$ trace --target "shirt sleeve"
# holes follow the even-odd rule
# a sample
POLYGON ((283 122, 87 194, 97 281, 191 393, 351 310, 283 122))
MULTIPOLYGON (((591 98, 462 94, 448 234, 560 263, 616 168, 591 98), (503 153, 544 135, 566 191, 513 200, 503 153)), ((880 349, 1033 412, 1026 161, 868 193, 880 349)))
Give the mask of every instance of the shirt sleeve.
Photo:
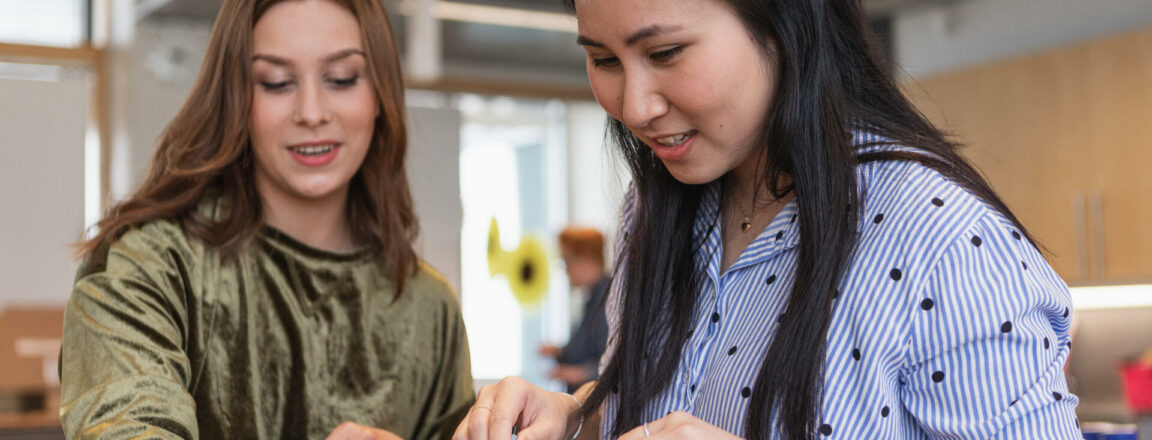
POLYGON ((948 245, 916 299, 904 366, 900 377, 903 406, 930 438, 967 439, 1082 439, 1074 413, 1078 398, 1069 393, 1063 370, 1070 349, 1069 338, 1071 298, 1068 289, 1030 242, 1000 215, 987 214, 948 245))
POLYGON ((67 306, 61 354, 62 397, 61 412, 62 426, 68 438, 174 438, 193 439, 198 437, 194 401, 189 392, 191 364, 185 350, 187 325, 185 300, 190 294, 189 266, 185 254, 172 247, 179 228, 150 225, 129 232, 110 246, 106 254, 90 256, 85 266, 103 266, 86 274, 83 267, 67 306))
POLYGON ((450 438, 475 401, 470 363, 469 345, 459 305, 454 295, 449 294, 450 298, 446 300, 443 312, 444 340, 440 345, 442 352, 438 354, 439 360, 439 369, 435 383, 429 397, 431 410, 417 428, 416 433, 411 440, 429 440, 450 438))

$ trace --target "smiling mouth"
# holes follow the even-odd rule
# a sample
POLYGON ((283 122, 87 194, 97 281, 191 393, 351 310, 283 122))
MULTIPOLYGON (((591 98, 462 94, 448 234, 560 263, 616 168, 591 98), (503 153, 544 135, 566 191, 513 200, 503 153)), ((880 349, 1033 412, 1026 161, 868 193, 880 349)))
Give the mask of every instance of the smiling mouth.
POLYGON ((662 146, 668 147, 672 147, 680 145, 697 133, 697 130, 692 130, 687 132, 675 135, 658 138, 654 140, 662 146))
POLYGON ((318 145, 295 147, 289 148, 294 152, 303 156, 318 156, 326 154, 330 152, 335 148, 335 144, 327 144, 325 145, 318 145))

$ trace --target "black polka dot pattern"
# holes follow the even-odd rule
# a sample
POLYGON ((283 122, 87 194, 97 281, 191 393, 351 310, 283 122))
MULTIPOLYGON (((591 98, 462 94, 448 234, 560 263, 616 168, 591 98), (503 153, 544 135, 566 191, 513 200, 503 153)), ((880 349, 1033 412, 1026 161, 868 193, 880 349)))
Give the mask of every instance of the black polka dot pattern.
MULTIPOLYGON (((904 268, 914 264, 925 264, 916 246, 892 248, 901 253, 876 258, 854 267, 860 273, 854 273, 857 279, 867 279, 876 284, 871 292, 866 285, 864 289, 853 290, 851 298, 847 296, 847 292, 836 289, 826 292, 826 298, 831 300, 822 305, 835 310, 837 306, 847 306, 857 301, 866 306, 873 297, 873 291, 883 293, 895 292, 898 294, 888 296, 903 313, 908 313, 908 307, 920 307, 925 314, 917 317, 930 320, 919 322, 930 326, 934 325, 952 324, 958 319, 951 311, 967 310, 969 299, 947 296, 947 292, 939 293, 946 302, 941 310, 935 310, 935 293, 930 290, 918 295, 906 296, 908 292, 903 287, 913 288, 923 285, 923 280, 933 273, 933 266, 912 266, 912 272, 908 272, 908 280, 904 279, 904 268), (883 275, 888 275, 892 284, 888 284, 882 280, 883 275), (846 302, 837 301, 843 293, 846 302), (921 296, 921 301, 915 301, 915 296, 921 296), (885 266, 889 269, 888 273, 883 272, 885 266)), ((911 198, 912 206, 900 205, 899 209, 889 215, 886 211, 897 209, 890 206, 872 210, 873 218, 869 219, 865 215, 861 220, 865 226, 870 219, 874 226, 861 228, 862 236, 900 239, 909 240, 922 238, 918 235, 907 237, 885 237, 886 233, 902 230, 907 222, 922 216, 953 220, 951 216, 968 211, 970 202, 967 198, 948 201, 944 197, 952 198, 953 192, 929 190, 911 198), (892 220, 892 227, 882 226, 886 220, 892 220), (931 205, 938 209, 931 208, 925 201, 926 196, 931 205), (905 209, 914 211, 915 216, 909 214, 905 209), (959 203, 954 210, 951 203, 959 203)), ((1025 272, 1029 270, 1026 260, 1019 260, 1020 256, 1013 258, 1011 254, 1022 255, 1010 245, 1005 247, 1007 237, 1004 233, 1004 227, 985 229, 979 229, 979 232, 960 235, 961 231, 946 231, 954 247, 962 253, 966 252, 977 258, 991 259, 1009 272, 1014 272, 1007 266, 1007 262, 1017 258, 1025 272), (965 245, 962 238, 966 235, 970 244, 965 245), (990 243, 988 249, 982 248, 985 242, 990 243)), ((837 373, 852 374, 865 374, 862 369, 884 360, 884 348, 873 344, 866 338, 856 336, 841 339, 835 345, 831 344, 827 347, 834 354, 829 356, 829 364, 843 369, 837 373), (867 344, 869 351, 869 364, 863 364, 863 349, 867 344), (844 362, 843 354, 849 354, 854 362, 844 362), (878 361, 871 360, 874 355, 878 361)), ((967 387, 969 378, 964 369, 957 365, 937 360, 913 376, 899 379, 901 383, 908 381, 925 386, 933 393, 951 392, 953 387, 967 387), (923 384, 924 379, 930 379, 932 385, 923 384), (948 385, 943 384, 947 378, 948 385)), ((1017 329, 1013 320, 1020 315, 1005 314, 1000 316, 991 315, 975 322, 966 331, 981 333, 994 333, 997 326, 1003 335, 999 341, 989 341, 990 344, 999 344, 1017 337, 1026 345, 1035 340, 1033 334, 1028 334, 1031 328, 1017 329), (994 322, 997 318, 1002 320, 999 326, 994 322)), ((854 417, 870 418, 876 424, 874 417, 880 414, 885 424, 890 417, 902 427, 904 418, 911 414, 904 412, 894 417, 892 408, 882 402, 892 400, 878 393, 871 395, 860 395, 852 397, 860 404, 851 411, 863 410, 864 413, 850 414, 854 417), (877 411, 869 415, 866 411, 877 411), (874 408, 879 403, 881 408, 874 408)), ((781 282, 781 289, 790 286, 794 279, 786 267, 763 265, 757 270, 747 271, 749 277, 744 279, 753 284, 750 289, 762 292, 778 292, 763 286, 773 287, 776 282, 781 282), (762 276, 765 284, 758 290, 754 285, 756 276, 762 276), (780 272, 785 275, 776 274, 771 272, 780 272), (769 271, 769 275, 762 274, 769 271)), ((825 420, 813 420, 817 433, 825 438, 833 438, 832 435, 854 437, 858 428, 855 423, 848 423, 845 414, 824 414, 825 420), (837 428, 829 422, 836 422, 837 428)), ((740 387, 740 383, 754 383, 747 377, 733 377, 724 383, 713 384, 709 392, 713 392, 717 385, 721 385, 722 394, 736 391, 742 399, 750 399, 752 392, 750 386, 740 387)), ((727 359, 719 359, 720 363, 747 362, 737 345, 730 345, 728 349, 723 348, 723 341, 712 348, 712 353, 726 352, 727 359), (740 351, 741 358, 734 357, 740 351)), ((770 332, 781 330, 787 315, 782 308, 777 308, 778 316, 776 322, 782 325, 774 329, 771 325, 770 315, 760 315, 757 321, 770 332)), ((763 238, 773 237, 778 242, 774 245, 768 240, 769 246, 780 246, 784 235, 797 233, 789 230, 794 226, 784 226, 775 233, 768 232, 763 238)), ((1050 350, 1052 345, 1051 340, 1046 334, 1054 334, 1059 339, 1061 333, 1041 332, 1043 349, 1050 350)), ((988 400, 983 403, 990 409, 1002 409, 1003 397, 988 400)), ((728 327, 741 323, 744 317, 738 313, 726 316, 728 327)), ((712 337, 709 333, 716 331, 720 326, 703 326, 702 338, 712 337)), ((1031 395, 1029 406, 1034 406, 1039 401, 1046 401, 1041 390, 1039 396, 1031 395)), ((1010 225, 1007 232, 1019 242, 1023 238, 1020 231, 1014 231, 1010 225)), ((708 319, 713 323, 718 323, 721 315, 717 307, 708 319)), ((1046 309, 1048 316, 1058 315, 1061 311, 1056 306, 1046 309)), ((803 316, 798 315, 795 323, 789 325, 806 325, 803 316)), ((690 384, 690 389, 694 394, 699 384, 693 384, 681 382, 681 386, 690 384)), ((761 349, 746 346, 750 351, 748 356, 752 356, 761 349)), ((1051 392, 1055 400, 1059 401, 1064 397, 1058 392, 1051 392)), ((846 282, 836 287, 855 288, 853 284, 846 282)), ((1015 272, 1016 276, 1027 276, 1031 273, 1015 272)), ((790 222, 797 222, 798 216, 792 215, 790 222)), ((1041 265, 1041 272, 1046 273, 1048 267, 1041 265)), ((955 224, 953 223, 940 223, 940 220, 929 220, 939 224, 955 224)), ((961 277, 969 274, 959 273, 951 276, 961 277)), ((1070 311, 1064 310, 1065 317, 1069 316, 1070 311)), ((923 240, 938 238, 924 236, 923 240)), ((1034 260, 1034 264, 1038 264, 1044 260, 1034 260)), ((1012 406, 1018 402, 1013 399, 1012 406)), ((1026 410, 1022 404, 1021 411, 1026 410)))
POLYGON ((795 214, 791 217, 790 222, 790 223, 794 223, 797 218, 797 214, 795 214))
POLYGON ((1053 392, 1052 394, 1055 401, 1061 401, 1063 398, 1062 394, 1058 392, 1053 392))
POLYGON ((1018 400, 1013 400, 1010 404, 1010 406, 1013 406, 1018 403, 1018 400))
POLYGON ((1070 312, 1068 308, 1065 308, 1063 313, 1063 317, 1066 318, 1068 317, 1070 312))

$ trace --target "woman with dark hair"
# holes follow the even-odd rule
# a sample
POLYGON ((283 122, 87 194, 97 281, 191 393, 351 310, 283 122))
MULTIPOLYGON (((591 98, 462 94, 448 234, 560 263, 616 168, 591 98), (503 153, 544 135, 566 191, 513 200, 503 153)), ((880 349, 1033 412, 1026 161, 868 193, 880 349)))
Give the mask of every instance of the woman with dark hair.
POLYGON ((908 102, 881 61, 858 0, 574 0, 580 43, 588 53, 588 74, 595 96, 610 116, 611 133, 634 178, 624 206, 614 282, 607 303, 610 337, 598 380, 572 395, 545 392, 514 377, 484 389, 454 438, 504 440, 516 426, 522 438, 571 438, 578 432, 597 431, 602 438, 899 439, 944 438, 1079 439, 1074 396, 1069 394, 1061 369, 1069 353, 1070 295, 1014 216, 951 142, 908 102))
POLYGON ((160 138, 147 178, 131 197, 115 206, 98 225, 99 234, 82 245, 84 259, 67 309, 62 352, 62 424, 70 438, 324 438, 442 438, 452 431, 473 401, 467 343, 457 299, 444 279, 418 259, 411 246, 417 230, 404 166, 407 143, 399 58, 384 8, 378 0, 226 0, 218 16, 201 72, 187 101, 160 138))

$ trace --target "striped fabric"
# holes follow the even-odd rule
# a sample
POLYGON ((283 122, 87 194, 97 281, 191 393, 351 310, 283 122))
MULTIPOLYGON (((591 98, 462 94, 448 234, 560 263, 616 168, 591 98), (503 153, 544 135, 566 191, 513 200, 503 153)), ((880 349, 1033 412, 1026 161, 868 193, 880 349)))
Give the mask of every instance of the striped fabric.
MULTIPOLYGON (((932 169, 910 162, 875 162, 858 167, 862 206, 858 249, 841 284, 828 337, 824 399, 819 433, 827 439, 1081 439, 1074 410, 1079 399, 1068 392, 1062 369, 1070 350, 1071 299, 1066 285, 1005 217, 932 169)), ((758 367, 772 339, 793 281, 798 248, 797 201, 790 202, 726 272, 720 273, 720 227, 708 228, 719 211, 719 185, 713 182, 708 189, 696 219, 697 238, 706 241, 697 257, 698 269, 707 274, 695 311, 695 329, 686 345, 673 384, 646 406, 645 419, 651 421, 679 409, 741 437, 758 367)), ((607 303, 611 354, 619 321, 620 285, 614 284, 607 303)), ((601 438, 609 438, 617 406, 616 395, 610 395, 603 408, 601 438)), ((634 196, 631 192, 625 201, 620 238, 631 228, 634 196)), ((857 146, 878 139, 856 135, 857 146)))

